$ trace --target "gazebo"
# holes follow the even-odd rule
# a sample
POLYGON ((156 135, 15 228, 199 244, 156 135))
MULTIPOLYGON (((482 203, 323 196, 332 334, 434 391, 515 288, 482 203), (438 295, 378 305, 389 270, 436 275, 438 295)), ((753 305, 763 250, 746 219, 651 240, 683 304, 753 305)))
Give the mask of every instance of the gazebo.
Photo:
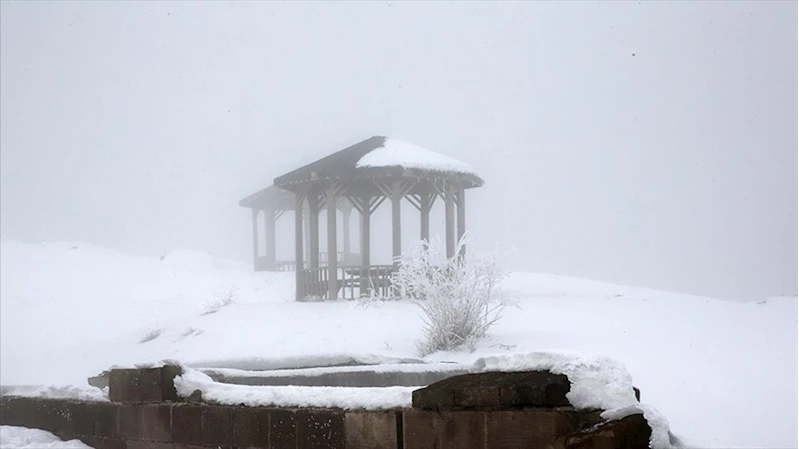
POLYGON ((258 210, 265 210, 268 259, 259 266, 277 266, 274 256, 274 221, 285 210, 294 210, 296 291, 296 300, 317 299, 353 298, 376 292, 386 294, 390 292, 390 278, 396 265, 371 265, 370 258, 371 216, 387 198, 391 203, 392 254, 394 259, 401 255, 401 201, 406 198, 420 213, 420 239, 428 240, 430 235, 430 210, 438 197, 443 201, 445 210, 445 243, 447 257, 453 257, 457 241, 465 234, 465 190, 483 185, 483 180, 465 163, 396 139, 375 136, 276 178, 271 186, 240 201, 241 205, 253 209, 253 234, 256 269, 259 269, 257 217, 258 210), (349 213, 354 208, 360 215, 360 254, 349 253, 349 213), (319 213, 327 209, 327 252, 319 252, 319 213), (344 212, 343 231, 344 252, 337 249, 337 210, 344 212), (308 213, 295 213, 304 210, 308 213))

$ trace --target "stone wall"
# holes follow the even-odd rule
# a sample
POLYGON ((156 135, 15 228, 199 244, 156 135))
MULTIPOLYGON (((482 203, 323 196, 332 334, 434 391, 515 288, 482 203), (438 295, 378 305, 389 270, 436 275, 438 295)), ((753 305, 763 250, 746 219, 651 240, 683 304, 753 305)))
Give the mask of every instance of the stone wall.
POLYGON ((377 411, 348 411, 336 409, 304 409, 228 406, 180 400, 174 390, 173 378, 179 372, 173 366, 156 369, 112 371, 110 378, 110 403, 5 396, 0 399, 0 423, 48 430, 64 439, 79 439, 98 449, 178 449, 229 448, 302 449, 320 448, 343 449, 509 449, 514 448, 575 449, 648 448, 650 429, 640 414, 619 421, 602 422, 598 411, 575 411, 564 398, 569 385, 565 377, 544 373, 485 373, 454 377, 414 392, 413 407, 409 409, 377 411))

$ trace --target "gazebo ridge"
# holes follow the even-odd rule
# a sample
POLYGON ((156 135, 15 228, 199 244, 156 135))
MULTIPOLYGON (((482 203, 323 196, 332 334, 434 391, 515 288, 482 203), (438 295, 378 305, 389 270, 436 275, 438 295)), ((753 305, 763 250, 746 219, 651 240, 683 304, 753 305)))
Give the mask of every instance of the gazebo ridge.
POLYGON ((296 269, 296 299, 323 298, 353 298, 369 294, 373 290, 388 294, 394 265, 371 265, 370 257, 371 216, 387 198, 391 203, 392 253, 394 259, 401 254, 401 200, 406 199, 420 212, 421 226, 420 239, 430 239, 430 210, 438 197, 443 201, 445 209, 445 241, 447 257, 453 257, 457 240, 465 234, 465 189, 483 186, 483 181, 467 164, 406 142, 381 136, 375 136, 276 178, 274 184, 241 200, 239 204, 253 210, 253 241, 255 270, 296 269), (275 222, 285 210, 295 210, 295 263, 277 261, 275 257, 275 222), (360 254, 349 253, 350 238, 349 218, 353 208, 360 213, 360 254), (266 256, 258 256, 258 234, 257 219, 259 211, 263 211, 265 220, 266 256), (319 213, 327 209, 327 252, 319 252, 319 213), (341 209, 343 216, 343 252, 337 248, 337 213, 341 209))

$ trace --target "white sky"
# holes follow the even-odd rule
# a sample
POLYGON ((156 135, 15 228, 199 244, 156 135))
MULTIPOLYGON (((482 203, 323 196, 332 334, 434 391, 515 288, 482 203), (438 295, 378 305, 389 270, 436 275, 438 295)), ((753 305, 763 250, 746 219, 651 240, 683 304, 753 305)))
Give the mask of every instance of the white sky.
POLYGON ((2 2, 0 34, 0 213, 2 238, 29 241, 86 241, 134 254, 157 255, 175 248, 197 249, 240 260, 250 260, 250 215, 236 202, 285 172, 372 135, 390 135, 464 161, 476 169, 487 183, 468 197, 469 229, 483 247, 517 248, 510 261, 515 269, 571 275, 735 299, 753 299, 797 292, 797 2, 525 2, 403 3, 43 2, 2 2))

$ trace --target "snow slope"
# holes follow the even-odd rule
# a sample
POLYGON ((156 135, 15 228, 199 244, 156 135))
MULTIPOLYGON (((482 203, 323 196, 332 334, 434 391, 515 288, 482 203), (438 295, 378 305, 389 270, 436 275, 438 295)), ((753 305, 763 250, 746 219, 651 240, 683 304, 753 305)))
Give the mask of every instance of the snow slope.
MULTIPOLYGON (((190 365, 269 370, 296 361, 298 367, 358 360, 395 363, 417 358, 414 341, 422 324, 415 308, 408 303, 386 303, 363 307, 350 302, 294 303, 292 273, 252 273, 249 265, 218 260, 206 254, 182 251, 170 253, 163 260, 132 257, 82 243, 32 244, 3 241, 0 250, 0 384, 85 384, 87 378, 115 365, 128 365, 174 359, 190 365), (234 303, 219 308, 232 291, 234 303)), ((773 298, 757 303, 739 303, 549 275, 515 273, 502 285, 517 301, 474 352, 440 353, 426 357, 425 361, 471 364, 480 358, 546 351, 563 351, 609 357, 622 362, 642 392, 642 402, 653 405, 668 418, 673 432, 692 447, 797 447, 797 298, 773 298)))

